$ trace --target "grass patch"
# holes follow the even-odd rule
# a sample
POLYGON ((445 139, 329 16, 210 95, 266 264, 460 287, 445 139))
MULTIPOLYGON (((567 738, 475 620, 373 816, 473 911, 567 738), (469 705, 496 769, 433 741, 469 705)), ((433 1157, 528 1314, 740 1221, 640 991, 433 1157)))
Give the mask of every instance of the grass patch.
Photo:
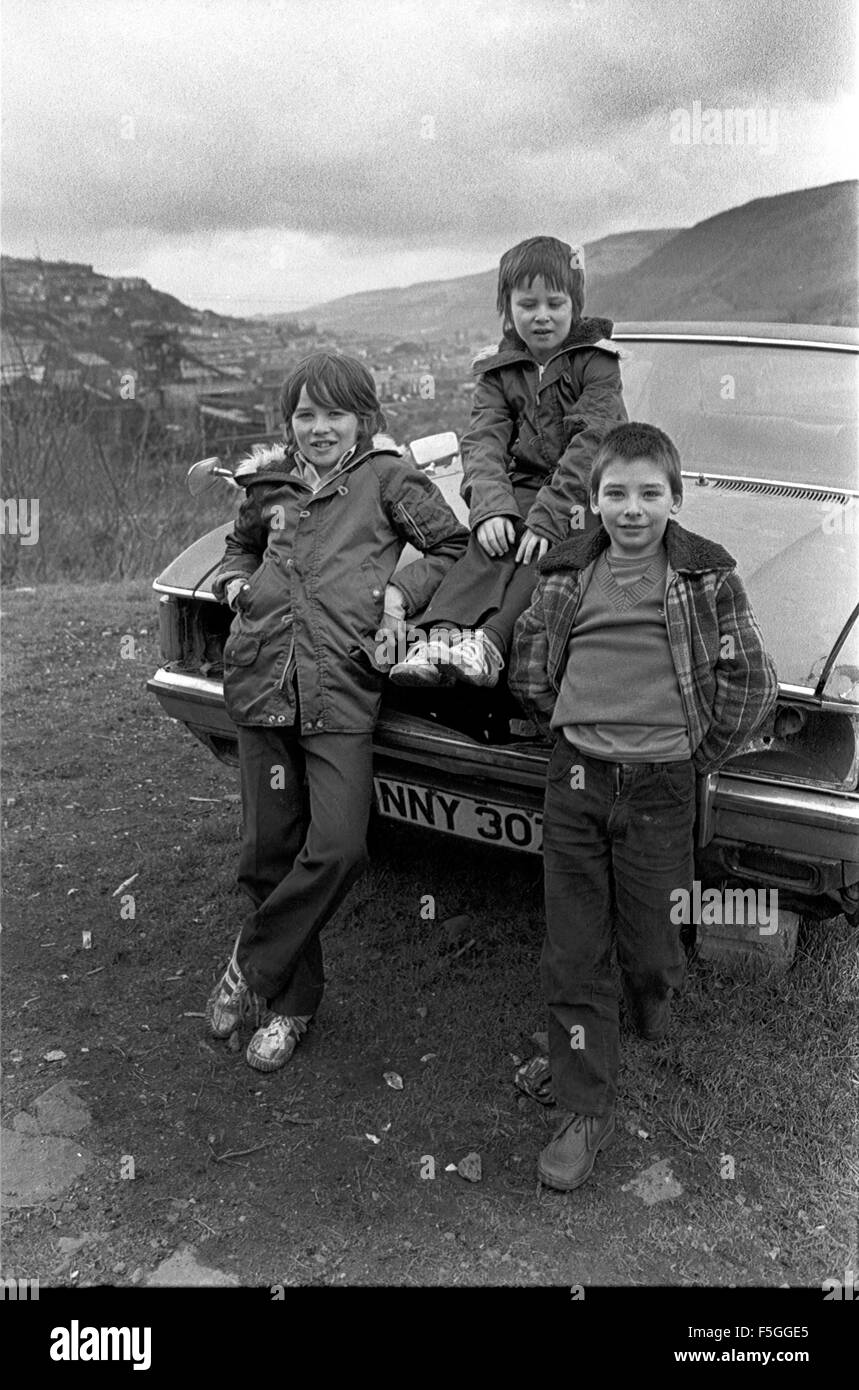
MULTIPOLYGON (((586 1186, 568 1197, 537 1189, 534 1156, 550 1134, 551 1114, 518 1097, 511 1083, 514 1060, 535 1050, 530 1035, 545 1025, 536 972, 543 929, 540 861, 382 823, 373 830, 372 865, 323 936, 330 985, 317 1024, 284 1074, 255 1075, 195 1018, 229 951, 245 903, 234 885, 239 826, 238 779, 161 713, 144 682, 158 663, 156 600, 146 583, 56 587, 5 596, 4 817, 7 907, 4 937, 6 1120, 58 1078, 42 1054, 60 1046, 93 1109, 99 1168, 86 1199, 114 1235, 114 1253, 143 1249, 151 1263, 182 1237, 249 1282, 740 1284, 816 1284, 856 1264, 851 1177, 855 1118, 851 1080, 857 993, 857 931, 842 920, 803 931, 794 968, 784 976, 696 963, 690 970, 668 1041, 653 1047, 624 1032, 617 1137, 586 1186), (684 1191, 671 1202, 648 1208, 624 1185, 658 1158, 668 1160, 684 1191), (472 1149, 483 1156, 484 1180, 472 1186, 444 1169, 472 1149), (116 1155, 134 1152, 146 1182, 116 1182, 116 1155), (116 887, 134 874, 135 916, 123 919, 116 887), (258 1147, 238 1160, 215 1161, 213 1154, 258 1147), (420 916, 426 894, 435 897, 435 920, 420 916), (402 1092, 385 1086, 389 1069, 403 1076, 402 1092), (425 1157, 435 1160, 435 1180, 420 1178, 425 1157), (135 636, 135 658, 120 654, 127 634, 135 636), (93 950, 82 950, 82 929, 93 931, 93 950)), ((13 1265, 62 1232, 36 1214, 11 1228, 13 1265)), ((93 1281, 111 1273, 104 1247, 90 1259, 93 1281)), ((127 1274, 144 1258, 127 1253, 127 1274)))

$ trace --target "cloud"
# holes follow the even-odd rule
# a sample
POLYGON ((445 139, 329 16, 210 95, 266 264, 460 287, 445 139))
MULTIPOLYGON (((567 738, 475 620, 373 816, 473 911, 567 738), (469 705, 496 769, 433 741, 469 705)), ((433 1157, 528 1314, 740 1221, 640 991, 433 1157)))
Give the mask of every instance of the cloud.
POLYGON ((692 220, 748 197, 838 177, 844 159, 831 140, 802 141, 802 123, 823 123, 851 83, 853 6, 846 0, 815 6, 799 0, 664 0, 436 0, 243 0, 4 0, 4 226, 7 239, 73 247, 180 247, 234 235, 248 239, 306 238, 314 244, 371 248, 494 247, 540 226, 600 234, 621 217, 627 226, 692 220), (707 164, 704 208, 696 161, 672 151, 666 135, 670 110, 698 100, 705 106, 777 106, 783 111, 781 148, 767 166, 746 150, 707 164))

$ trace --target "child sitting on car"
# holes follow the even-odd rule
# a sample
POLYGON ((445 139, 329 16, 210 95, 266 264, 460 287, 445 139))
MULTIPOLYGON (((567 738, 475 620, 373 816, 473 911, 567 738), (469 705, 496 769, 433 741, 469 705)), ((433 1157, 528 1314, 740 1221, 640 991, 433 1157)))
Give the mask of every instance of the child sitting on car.
POLYGON ((321 351, 302 360, 287 379, 280 395, 287 445, 257 456, 239 471, 246 494, 212 588, 236 613, 224 651, 224 690, 228 714, 237 726, 244 826, 238 878, 253 904, 228 965, 207 1004, 207 1017, 214 1036, 228 1038, 246 1014, 266 1014, 247 1047, 247 1062, 260 1071, 272 1071, 287 1062, 319 1006, 325 984, 320 932, 363 869, 372 789, 372 738, 385 678, 376 661, 377 643, 387 629, 391 645, 405 616, 420 609, 467 543, 467 534, 431 480, 373 435, 385 425, 372 376, 359 361, 344 355, 321 351), (392 575, 407 541, 425 554, 392 575))
POLYGON ((582 251, 552 237, 530 237, 503 254, 499 267, 497 307, 503 318, 503 341, 474 359, 477 380, 469 429, 462 440, 463 471, 462 495, 469 504, 472 534, 466 554, 451 570, 414 626, 425 633, 390 672, 390 679, 400 685, 434 685, 454 677, 473 685, 494 686, 504 665, 514 623, 529 602, 536 582, 535 563, 553 543, 586 526, 589 466, 604 431, 625 419, 617 348, 609 342, 613 325, 606 319, 583 319, 584 271, 582 251))
POLYGON ((672 518, 681 506, 683 490, 677 449, 661 429, 631 422, 609 431, 596 455, 590 481, 591 507, 602 523, 596 533, 567 540, 544 559, 533 602, 517 624, 508 687, 542 728, 556 737, 548 768, 543 828, 546 929, 540 972, 548 1016, 551 1074, 562 1123, 538 1160, 538 1178, 553 1189, 573 1190, 589 1177, 598 1151, 613 1133, 619 1059, 618 1002, 611 967, 613 940, 632 1019, 645 1039, 659 1039, 668 1027, 671 995, 681 983, 685 967, 673 892, 692 889, 696 771, 704 774, 741 750, 768 714, 777 696, 777 677, 732 558, 720 545, 683 529, 672 518))

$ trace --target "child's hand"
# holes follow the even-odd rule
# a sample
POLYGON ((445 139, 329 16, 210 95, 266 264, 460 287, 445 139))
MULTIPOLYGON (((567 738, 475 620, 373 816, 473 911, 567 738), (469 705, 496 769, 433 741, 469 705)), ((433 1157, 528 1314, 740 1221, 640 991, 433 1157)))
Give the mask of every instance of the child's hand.
POLYGON ((541 560, 549 548, 549 541, 545 538, 538 535, 526 526, 520 540, 515 559, 516 563, 529 564, 541 560))
POLYGON ((405 600, 401 591, 394 585, 389 583, 386 587, 384 597, 384 611, 386 618, 397 620, 404 620, 406 616, 405 600))
POLYGON ((395 585, 387 584, 384 596, 384 613, 381 626, 376 634, 377 646, 376 659, 380 669, 387 670, 401 658, 399 654, 405 649, 406 633, 406 610, 404 595, 395 585))
POLYGON ((248 586, 246 580, 241 577, 236 577, 229 582, 225 587, 224 593, 228 605, 232 611, 237 612, 235 604, 239 593, 248 586))
POLYGON ((508 517, 498 516, 488 518, 478 525, 476 532, 478 542, 487 554, 494 556, 501 556, 505 554, 515 539, 515 533, 512 520, 508 517))

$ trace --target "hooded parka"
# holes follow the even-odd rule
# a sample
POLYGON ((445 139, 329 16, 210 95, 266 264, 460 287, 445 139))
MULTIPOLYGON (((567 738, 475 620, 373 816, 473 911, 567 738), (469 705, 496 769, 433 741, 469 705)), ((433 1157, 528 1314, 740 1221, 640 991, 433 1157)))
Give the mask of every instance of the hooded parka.
POLYGON ((590 466, 597 448, 608 429, 627 420, 622 394, 618 347, 610 341, 613 323, 605 318, 587 318, 573 324, 567 338, 541 369, 516 332, 506 335, 499 347, 487 349, 473 361, 477 378, 469 427, 462 440, 463 470, 462 494, 468 505, 472 530, 490 516, 518 517, 523 513, 513 494, 516 487, 539 489, 527 512, 527 525, 537 534, 557 543, 570 535, 572 508, 587 507, 590 466))
POLYGON ((228 713, 237 725, 289 728, 295 722, 297 687, 302 734, 370 732, 375 725, 385 678, 376 661, 377 632, 383 625, 384 594, 406 542, 425 554, 396 573, 396 586, 404 595, 407 616, 424 607, 445 573, 464 550, 469 536, 428 476, 389 449, 360 445, 354 456, 327 476, 317 491, 297 471, 293 451, 280 446, 256 455, 254 470, 240 478, 247 492, 213 584, 215 596, 222 599, 226 584, 240 576, 249 582, 236 601, 237 613, 224 649, 224 689, 228 713))

